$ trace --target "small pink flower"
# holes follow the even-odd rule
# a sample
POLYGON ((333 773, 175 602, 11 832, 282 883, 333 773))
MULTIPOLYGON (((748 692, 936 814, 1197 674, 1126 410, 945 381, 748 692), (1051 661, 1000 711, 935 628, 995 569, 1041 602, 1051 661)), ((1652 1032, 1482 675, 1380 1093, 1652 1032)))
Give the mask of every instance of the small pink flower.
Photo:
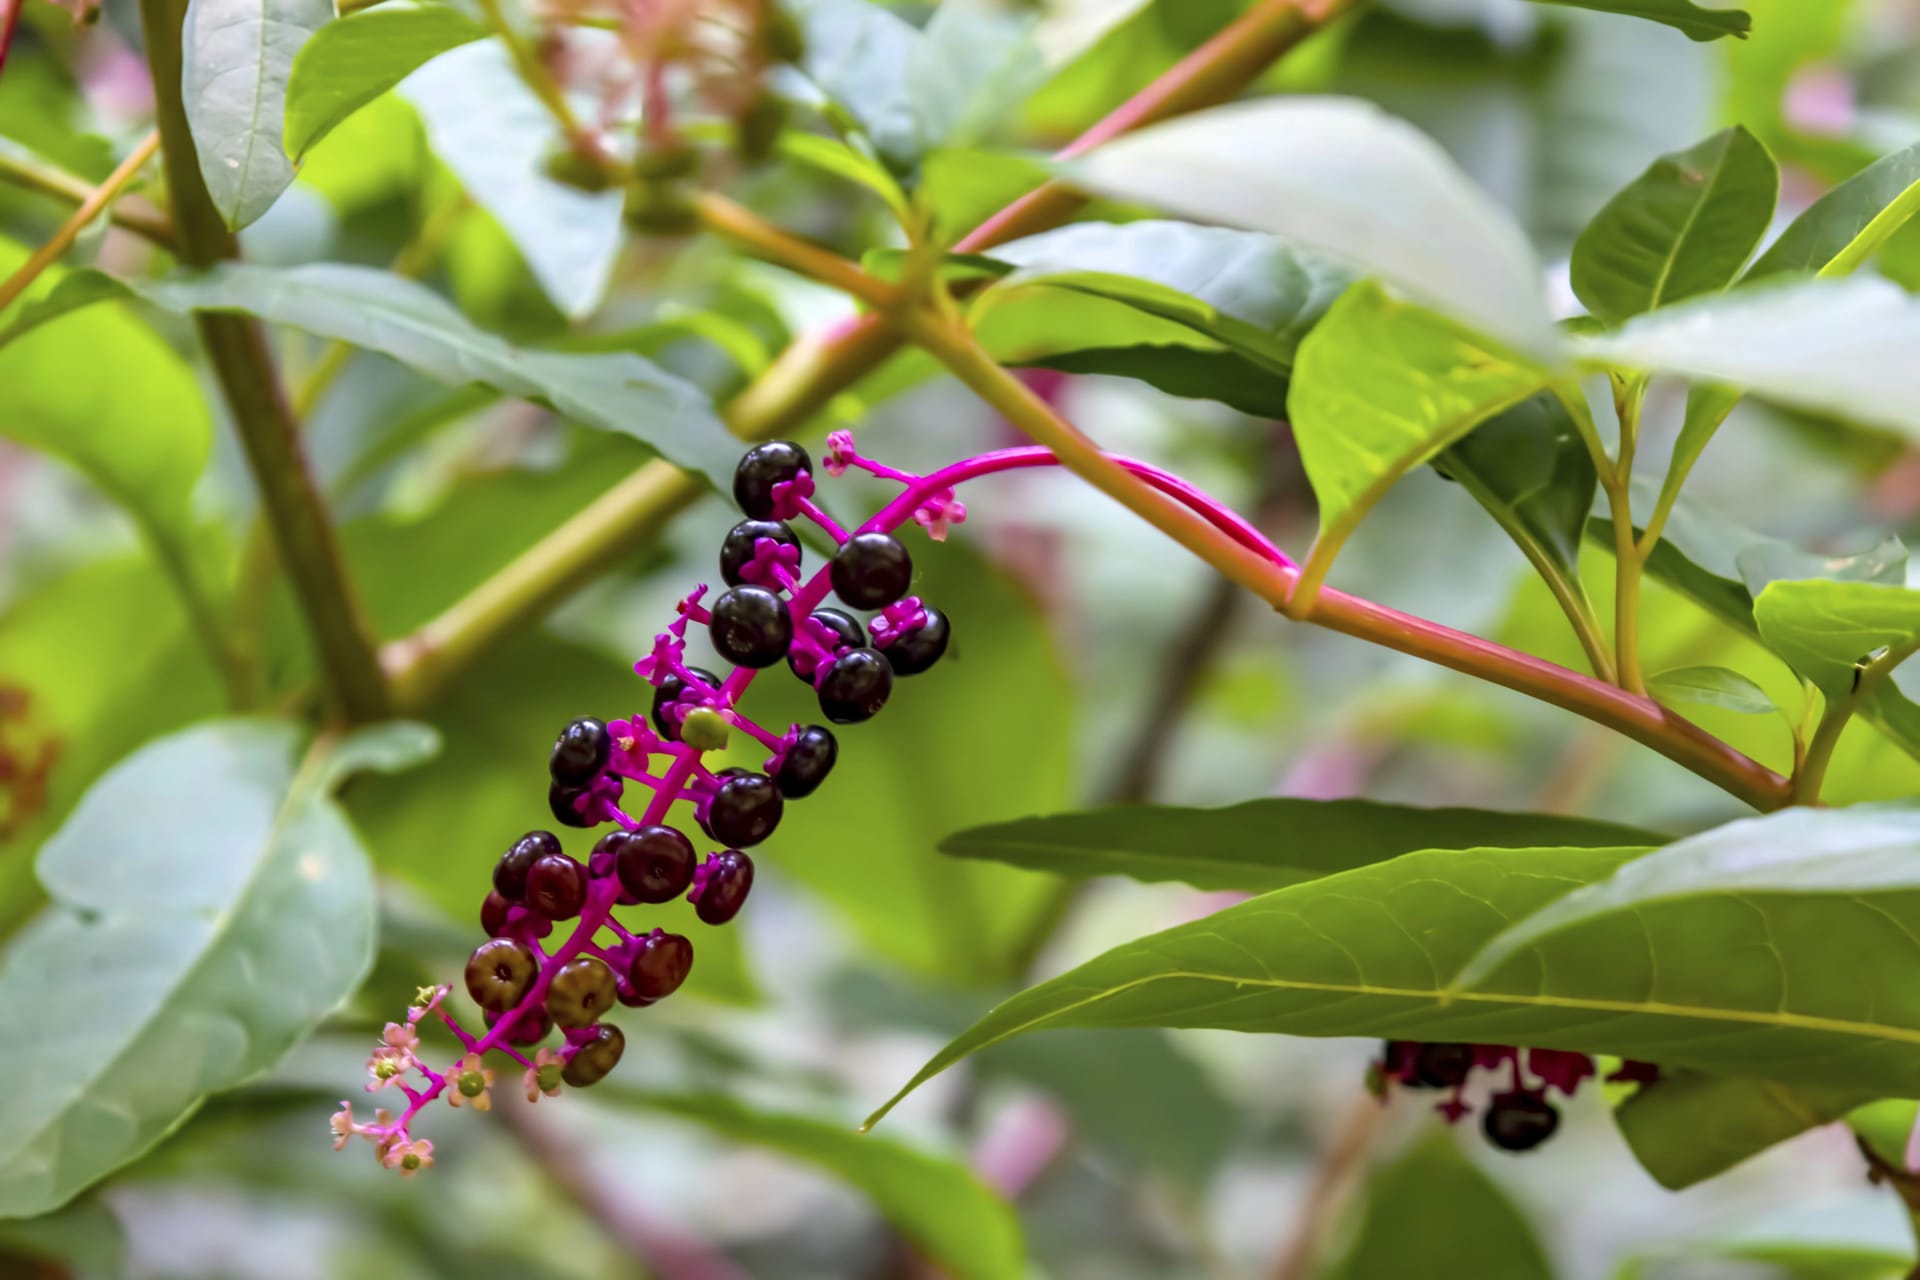
POLYGON ((402 1141, 395 1135, 380 1148, 380 1161, 385 1168, 397 1170, 404 1179, 434 1166, 433 1145, 428 1139, 402 1141))
POLYGON ((935 495, 916 509, 912 518, 923 527, 933 541, 945 541, 951 527, 963 523, 968 515, 965 504, 956 498, 950 487, 935 495))
POLYGON ((851 432, 845 429, 833 431, 828 435, 824 464, 826 470, 831 477, 838 478, 844 474, 856 456, 854 439, 851 432))
POLYGON ((533 1064, 524 1072, 523 1079, 528 1103, 537 1103, 540 1096, 555 1097, 559 1095, 564 1064, 561 1055, 553 1048, 543 1047, 537 1053, 533 1064))
POLYGON ((663 677, 676 665, 680 663, 685 647, 684 641, 669 632, 662 632, 655 635, 653 648, 649 656, 636 662, 634 667, 636 674, 645 680, 653 681, 658 677, 663 677))
POLYGON ((815 494, 815 486, 811 474, 802 470, 792 480, 779 482, 773 485, 771 493, 774 517, 781 520, 791 520, 801 513, 803 502, 815 494))
POLYGON ((369 1080, 365 1088, 370 1092, 403 1085, 405 1070, 414 1062, 411 1057, 389 1047, 374 1050, 367 1061, 369 1080))
POLYGON ((411 1024, 389 1022, 385 1026, 382 1039, 385 1045, 409 1059, 415 1057, 419 1044, 418 1035, 411 1024))
POLYGON ((451 1106, 457 1108, 468 1102, 476 1112, 488 1112, 491 1107, 490 1089, 496 1078, 492 1068, 485 1067, 479 1054, 469 1052, 450 1074, 447 1096, 451 1106))
POLYGON ((350 1138, 360 1131, 360 1127, 355 1123, 350 1102, 343 1099, 340 1111, 335 1113, 330 1119, 330 1126, 333 1136, 333 1149, 337 1152, 343 1150, 348 1144, 350 1138))
POLYGON ((437 986, 423 986, 417 989, 416 994, 407 1014, 409 1025, 417 1025, 419 1021, 437 1008, 448 993, 449 987, 444 984, 437 986))

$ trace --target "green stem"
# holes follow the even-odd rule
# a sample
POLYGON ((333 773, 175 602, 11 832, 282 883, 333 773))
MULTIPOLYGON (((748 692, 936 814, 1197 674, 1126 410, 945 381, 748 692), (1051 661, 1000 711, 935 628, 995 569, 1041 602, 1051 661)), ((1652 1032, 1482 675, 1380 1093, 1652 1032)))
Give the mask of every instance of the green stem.
POLYGON ((1798 804, 1817 804, 1831 758, 1851 717, 1892 670, 1920 649, 1920 638, 1891 650, 1858 667, 1851 688, 1841 697, 1828 696, 1820 718, 1806 745, 1805 753, 1792 778, 1792 802, 1798 804))
MULTIPOLYGON (((0 180, 78 207, 95 192, 95 184, 15 147, 4 138, 0 138, 0 180)), ((159 247, 170 250, 174 248, 174 230, 171 222, 164 212, 136 196, 128 196, 115 201, 106 212, 112 224, 142 237, 159 247)))
POLYGON ((173 537, 142 522, 143 532, 162 570, 168 578, 181 602, 198 641, 225 684, 230 708, 237 711, 249 710, 253 704, 253 693, 246 666, 224 626, 185 548, 173 537))
POLYGON ((1619 428, 1618 459, 1602 482, 1609 501, 1614 529, 1616 566, 1615 649, 1616 683, 1630 692, 1645 696, 1646 689, 1639 648, 1641 587, 1645 560, 1634 529, 1631 507, 1631 487, 1640 410, 1647 389, 1644 378, 1623 383, 1616 380, 1614 402, 1619 428))
MULTIPOLYGON (((340 710, 352 721, 376 720, 387 713, 387 692, 376 652, 353 594, 328 514, 296 438, 295 422, 276 373, 267 337, 258 322, 243 315, 200 313, 194 320, 253 476, 282 564, 287 566, 323 671, 340 710)), ((141 10, 180 259, 189 266, 204 266, 238 256, 237 242, 214 207, 203 183, 181 93, 185 0, 141 0, 141 10)))

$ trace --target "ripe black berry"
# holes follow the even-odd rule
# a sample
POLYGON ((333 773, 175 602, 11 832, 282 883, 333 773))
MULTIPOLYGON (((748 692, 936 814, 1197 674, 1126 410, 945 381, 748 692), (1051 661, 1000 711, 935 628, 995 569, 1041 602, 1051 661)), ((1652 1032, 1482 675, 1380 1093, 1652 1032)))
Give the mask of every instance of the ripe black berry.
POLYGON ((692 881, 696 860, 693 846, 681 832, 667 826, 648 826, 633 832, 615 832, 603 837, 596 849, 596 855, 603 849, 611 852, 614 872, 627 892, 639 903, 658 904, 673 900, 685 892, 692 881))
POLYGON ((733 488, 735 500, 745 514, 755 519, 766 520, 774 514, 774 488, 777 484, 794 480, 800 473, 811 469, 811 461, 806 451, 798 444, 790 441, 772 441, 754 447, 743 456, 736 470, 733 488))
POLYGON ((856 723, 869 719, 883 707, 891 691, 893 671, 883 654, 873 648, 861 648, 847 652, 836 659, 817 686, 819 704, 824 715, 834 724, 856 723))
POLYGON ((1491 1100, 1483 1119, 1483 1132, 1493 1145, 1506 1151, 1523 1152, 1537 1147, 1555 1132, 1560 1120, 1559 1112, 1538 1093, 1522 1091, 1497 1095, 1491 1100))
POLYGON ((511 903, 496 891, 490 891, 483 901, 480 913, 480 922, 485 933, 492 937, 499 937, 505 930, 511 903))
POLYGON ((1419 1087, 1439 1089, 1456 1087, 1464 1083, 1475 1065, 1476 1055, 1474 1045, 1464 1043, 1426 1043, 1419 1046, 1414 1057, 1414 1075, 1419 1087))
POLYGON ((802 729, 792 747, 788 750, 775 779, 780 792, 788 798, 803 798, 813 793, 830 772, 837 758, 837 741, 828 729, 815 725, 802 729))
POLYGON ((579 1045, 563 1070, 562 1079, 566 1084, 576 1087, 588 1087, 602 1081, 615 1067, 624 1053, 624 1036, 617 1026, 603 1024, 594 1028, 592 1036, 579 1045))
POLYGON ((527 906, 551 920, 568 920, 579 914, 586 900, 588 879, 585 869, 573 858, 562 853, 545 855, 536 861, 528 873, 525 898, 527 906))
POLYGON ((585 716, 572 722, 559 733, 550 757, 550 772, 554 781, 568 787, 584 787, 598 777, 605 768, 611 752, 612 741, 605 722, 585 716))
POLYGON ((901 635, 882 651, 898 676, 910 676, 924 672, 934 665, 946 652, 950 639, 950 625, 946 615, 933 607, 922 605, 927 618, 924 624, 901 635))
POLYGON ((763 587, 746 585, 731 588, 720 596, 713 606, 709 628, 710 640, 721 657, 737 665, 756 669, 771 666, 787 654, 793 638, 792 618, 785 600, 763 587))
MULTIPOLYGON (((867 647, 868 641, 867 636, 862 624, 851 615, 841 610, 828 607, 815 610, 810 617, 828 629, 835 636, 831 646, 836 654, 847 649, 867 647)), ((812 673, 802 674, 793 654, 788 654, 788 665, 795 675, 811 682, 812 673)))
POLYGON ((561 852, 560 843, 554 835, 542 830, 530 831, 513 844, 496 865, 493 876, 494 889, 503 897, 510 901, 518 901, 523 897, 528 870, 537 859, 547 854, 561 852))
POLYGON ((634 947, 628 973, 628 983, 637 1001, 651 1002, 669 996, 682 985, 690 971, 694 955, 692 943, 684 936, 656 930, 650 936, 640 939, 634 947))
POLYGON ((706 866, 707 876, 695 905, 697 917, 707 924, 718 925, 730 921, 744 905, 752 884, 754 872, 752 862, 744 853, 730 849, 709 856, 706 866))
POLYGON ((783 814, 784 802, 780 789, 765 774, 742 773, 724 778, 708 809, 708 827, 714 839, 731 846, 748 847, 761 843, 772 834, 783 814))
POLYGON ((853 535, 837 549, 830 566, 830 579, 835 593, 840 599, 857 608, 878 609, 895 602, 906 594, 912 578, 912 561, 903 543, 886 533, 870 532, 853 535))
MULTIPOLYGON (((670 723, 663 714, 665 708, 676 701, 687 686, 678 676, 668 674, 657 687, 652 703, 651 716, 656 732, 662 737, 670 741, 679 741, 679 725, 670 723)), ((709 671, 696 667, 686 667, 688 672, 710 689, 718 690, 722 683, 721 679, 709 671)))
POLYGON ((570 787, 556 781, 550 784, 549 795, 550 810, 556 821, 563 825, 578 828, 589 828, 596 822, 581 811, 581 802, 588 794, 588 787, 570 787))
POLYGON ((594 955, 577 957, 563 965, 554 976, 547 993, 547 1008, 555 1023, 564 1029, 590 1026, 616 1002, 616 982, 613 972, 604 961, 594 955))
POLYGON ((720 549, 720 567, 723 580, 730 586, 739 586, 745 581, 740 571, 754 561, 757 540, 767 538, 800 551, 799 541, 789 526, 782 521, 750 520, 739 521, 725 536, 720 549))
POLYGON ((481 1009, 498 1013, 516 1007, 532 987, 538 975, 538 961, 532 950, 524 943, 506 938, 493 938, 473 950, 465 969, 465 980, 469 994, 481 1009))

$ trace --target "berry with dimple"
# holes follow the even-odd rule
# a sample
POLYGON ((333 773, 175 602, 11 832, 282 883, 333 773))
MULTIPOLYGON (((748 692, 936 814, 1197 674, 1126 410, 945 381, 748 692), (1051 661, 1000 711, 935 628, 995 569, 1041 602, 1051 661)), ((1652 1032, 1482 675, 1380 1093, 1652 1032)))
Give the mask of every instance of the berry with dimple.
POLYGON ((882 650, 897 676, 912 676, 928 670, 946 653, 950 639, 950 625, 946 615, 932 606, 923 606, 925 621, 922 625, 905 631, 882 650))
POLYGON ((743 456, 736 470, 733 486, 735 500, 745 514, 757 520, 769 519, 775 514, 774 487, 782 483, 792 483, 802 472, 811 470, 811 459, 803 447, 791 441, 771 441, 754 447, 743 456))
MULTIPOLYGON (((827 607, 817 609, 809 616, 833 635, 832 647, 836 655, 841 651, 868 647, 867 633, 859 621, 842 610, 827 607)), ((789 652, 788 665, 795 675, 811 683, 812 671, 803 674, 794 654, 789 652)))
POLYGON ((730 846, 749 847, 761 843, 771 835, 782 817, 784 802, 781 792, 772 779, 763 774, 742 772, 725 778, 712 799, 707 814, 707 826, 715 839, 730 846))
POLYGON ((613 972, 604 961, 588 954, 571 959, 556 972, 548 988, 547 1008, 555 1023, 564 1029, 590 1026, 616 1002, 616 982, 613 972))
POLYGON ((1464 1083, 1475 1065, 1476 1055, 1475 1046, 1467 1043, 1423 1043, 1415 1052, 1412 1062, 1414 1081, 1420 1087, 1440 1089, 1456 1087, 1464 1083))
POLYGON ((773 592, 759 586, 745 585, 731 588, 720 596, 712 609, 709 633, 715 650, 725 659, 737 665, 756 669, 771 666, 787 654, 793 638, 792 618, 785 600, 773 592))
POLYGON ((587 872, 579 862, 564 853, 546 855, 537 860, 528 872, 525 899, 527 906, 551 920, 566 920, 578 915, 586 901, 588 882, 587 872))
MULTIPOLYGON (((737 523, 723 539, 720 552, 720 567, 723 580, 730 586, 738 586, 745 582, 741 571, 756 560, 756 543, 764 537, 786 547, 791 547, 800 554, 799 539, 785 522, 747 519, 737 523)), ((793 570, 798 571, 798 559, 793 570)))
POLYGON ((530 831, 513 844, 496 865, 493 875, 494 888, 505 899, 516 902, 524 896, 527 874, 534 862, 548 854, 561 852, 561 845, 555 836, 543 830, 530 831))
POLYGON ((823 714, 834 724, 857 723, 871 718, 884 706, 891 691, 894 673, 886 658, 876 649, 861 648, 844 653, 834 661, 817 684, 818 701, 823 714))
POLYGON ((586 1087, 596 1084, 607 1076, 617 1065, 624 1052, 624 1036, 617 1026, 602 1024, 594 1028, 591 1036, 579 1045, 565 1067, 562 1077, 566 1084, 576 1087, 586 1087))
POLYGON ((559 735, 550 755, 550 772, 554 781, 568 787, 584 787, 604 771, 611 753, 612 739, 605 723, 593 717, 583 717, 568 724, 559 735))
POLYGON ((474 1002, 484 1010, 498 1013, 515 1007, 533 986, 539 972, 539 962, 533 950, 524 943, 509 938, 492 938, 474 950, 466 964, 465 977, 467 989, 474 1002))
POLYGON ((480 922, 483 929, 490 937, 499 937, 506 931, 509 911, 512 904, 497 891, 490 891, 483 900, 480 915, 480 922))
MULTIPOLYGON (((651 716, 656 732, 662 737, 670 741, 680 741, 679 726, 669 723, 664 714, 665 708, 676 702, 688 686, 676 675, 668 674, 657 687, 652 701, 651 716)), ((710 689, 717 690, 723 683, 718 676, 702 668, 686 667, 687 672, 710 689)))
POLYGON ((1492 1100, 1483 1118, 1483 1132, 1493 1145, 1506 1151, 1523 1152, 1537 1147, 1556 1131, 1560 1120, 1559 1112, 1538 1092, 1517 1091, 1496 1095, 1492 1100))
POLYGON ((637 999, 648 1003, 664 998, 679 989, 690 972, 694 955, 692 942, 684 936, 655 929, 651 935, 637 940, 634 945, 628 970, 628 984, 637 999))
POLYGON ((837 549, 830 564, 830 579, 835 595, 856 608, 872 610, 894 603, 906 594, 912 579, 912 560, 904 544, 889 534, 869 532, 853 535, 837 549))
POLYGON ((743 853, 730 849, 709 856, 696 878, 693 898, 698 918, 710 925, 724 924, 734 918, 745 903, 752 884, 754 872, 752 861, 743 853))
POLYGON ((814 725, 802 729, 786 752, 774 779, 781 793, 788 798, 803 798, 812 794, 828 775, 837 760, 837 741, 831 732, 822 726, 814 725))
POLYGON ((610 849, 613 859, 613 869, 625 890, 641 903, 659 904, 671 901, 685 892, 692 882, 696 861, 694 847, 682 833, 672 827, 653 825, 630 832, 615 832, 603 837, 596 849, 610 849))
POLYGON ((596 822, 582 811, 581 802, 590 793, 587 787, 570 787, 556 781, 549 786, 549 801, 550 809, 556 821, 563 825, 578 828, 591 828, 596 822))

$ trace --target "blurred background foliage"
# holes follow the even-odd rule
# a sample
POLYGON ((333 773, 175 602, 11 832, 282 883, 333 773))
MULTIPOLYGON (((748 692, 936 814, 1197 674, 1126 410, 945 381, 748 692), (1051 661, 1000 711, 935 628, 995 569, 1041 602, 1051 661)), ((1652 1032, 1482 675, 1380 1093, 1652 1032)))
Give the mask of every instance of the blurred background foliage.
MULTIPOLYGON (((969 523, 925 562, 929 594, 956 620, 956 656, 864 731, 848 734, 830 793, 792 812, 734 929, 703 932, 688 996, 623 1020, 632 1044, 620 1085, 486 1123, 442 1123, 434 1177, 398 1185, 362 1157, 334 1159, 322 1123, 383 1019, 464 952, 489 865, 511 837, 545 822, 542 755, 567 717, 630 713, 641 698, 629 668, 736 516, 707 498, 641 554, 465 674, 429 716, 445 747, 425 769, 356 781, 345 797, 381 876, 381 954, 363 994, 277 1071, 204 1107, 171 1141, 54 1217, 0 1224, 4 1273, 181 1277, 884 1277, 925 1275, 915 1249, 961 1274, 1095 1280, 1201 1277, 1895 1276, 1913 1264, 1898 1204, 1866 1192, 1847 1134, 1818 1130, 1684 1194, 1662 1192, 1635 1164, 1591 1091, 1551 1147, 1521 1163, 1458 1141, 1413 1097, 1363 1124, 1368 1043, 1149 1031, 1060 1033, 1004 1045, 920 1092, 875 1137, 855 1138, 852 1122, 998 996, 1124 940, 1210 910, 1218 895, 1107 880, 1082 887, 933 851, 956 828, 1125 795, 1205 805, 1273 793, 1588 813, 1681 835, 1736 816, 1735 802, 1657 756, 1535 703, 1276 617, 1217 587, 1200 564, 1069 476, 1020 474, 968 494, 969 523), (1326 1158, 1350 1162, 1348 1195, 1312 1197, 1326 1158)), ((1699 44, 1657 24, 1509 0, 1383 0, 1313 39, 1264 77, 1262 90, 1360 94, 1417 123, 1520 217, 1561 275, 1574 231, 1654 156, 1739 121, 1773 148, 1787 172, 1782 218, 1920 129, 1920 7, 1908 0, 1750 0, 1752 38, 1699 44)), ((213 460, 188 502, 171 505, 164 475, 140 479, 179 559, 170 566, 80 472, 0 441, 0 741, 23 766, 0 795, 0 927, 17 930, 41 903, 32 855, 104 769, 144 742, 218 710, 222 691, 168 582, 248 565, 252 491, 180 319, 103 308, 84 342, 18 342, 0 351, 0 384, 112 429, 127 452, 151 433, 205 437, 213 460)), ((250 259, 404 264, 483 326, 522 342, 642 353, 724 399, 795 336, 844 313, 842 300, 704 240, 634 239, 516 176, 500 154, 543 150, 549 122, 502 106, 484 45, 354 115, 313 150, 290 193, 241 236, 250 259)), ((382 639, 427 620, 634 467, 645 450, 470 388, 450 391, 383 357, 280 330, 282 360, 309 413, 306 436, 382 639)), ((923 178, 957 223, 997 206, 1023 161, 1074 135, 1241 10, 1234 0, 1046 0, 1005 6, 1047 54, 993 161, 946 161, 923 178)), ((1578 667, 1564 620, 1503 535, 1459 488, 1425 472, 1394 489, 1337 565, 1335 584, 1578 667)), ((1747 403, 1718 437, 1690 497, 1728 521, 1810 546, 1870 519, 1909 538, 1920 528, 1920 459, 1889 438, 1747 403)), ((34 2, 0 84, 0 143, 99 180, 150 108, 134 6, 111 0, 90 32, 34 2)), ((1212 490, 1299 550, 1313 533, 1312 501, 1279 425, 1090 373, 1060 386, 1065 410, 1113 449, 1149 458, 1212 490)), ((830 407, 874 455, 916 469, 1013 440, 1012 430, 921 360, 903 356, 830 407)), ((879 199, 793 162, 737 177, 756 209, 853 255, 893 234, 879 199)), ((1643 625, 1649 668, 1727 665, 1791 704, 1798 684, 1758 646, 1671 592, 1651 587, 1643 625)), ((284 695, 310 675, 290 597, 271 569, 247 568, 264 686, 284 695)), ((1834 802, 1913 794, 1920 766, 1857 724, 1831 773, 1834 802)), ((1778 719, 1700 708, 1702 724, 1777 768, 1790 749, 1778 719)), ((67 210, 15 187, 0 187, 0 233, 23 246, 45 239, 67 210)), ((153 251, 129 234, 91 232, 80 255, 137 275, 153 251)), ((1664 458, 1681 397, 1656 388, 1642 454, 1664 458)), ((1920 237, 1909 227, 1882 260, 1895 280, 1920 288, 1920 237)), ((799 713, 786 687, 759 698, 768 724, 799 713)), ((843 516, 873 497, 852 480, 827 490, 843 516)))

